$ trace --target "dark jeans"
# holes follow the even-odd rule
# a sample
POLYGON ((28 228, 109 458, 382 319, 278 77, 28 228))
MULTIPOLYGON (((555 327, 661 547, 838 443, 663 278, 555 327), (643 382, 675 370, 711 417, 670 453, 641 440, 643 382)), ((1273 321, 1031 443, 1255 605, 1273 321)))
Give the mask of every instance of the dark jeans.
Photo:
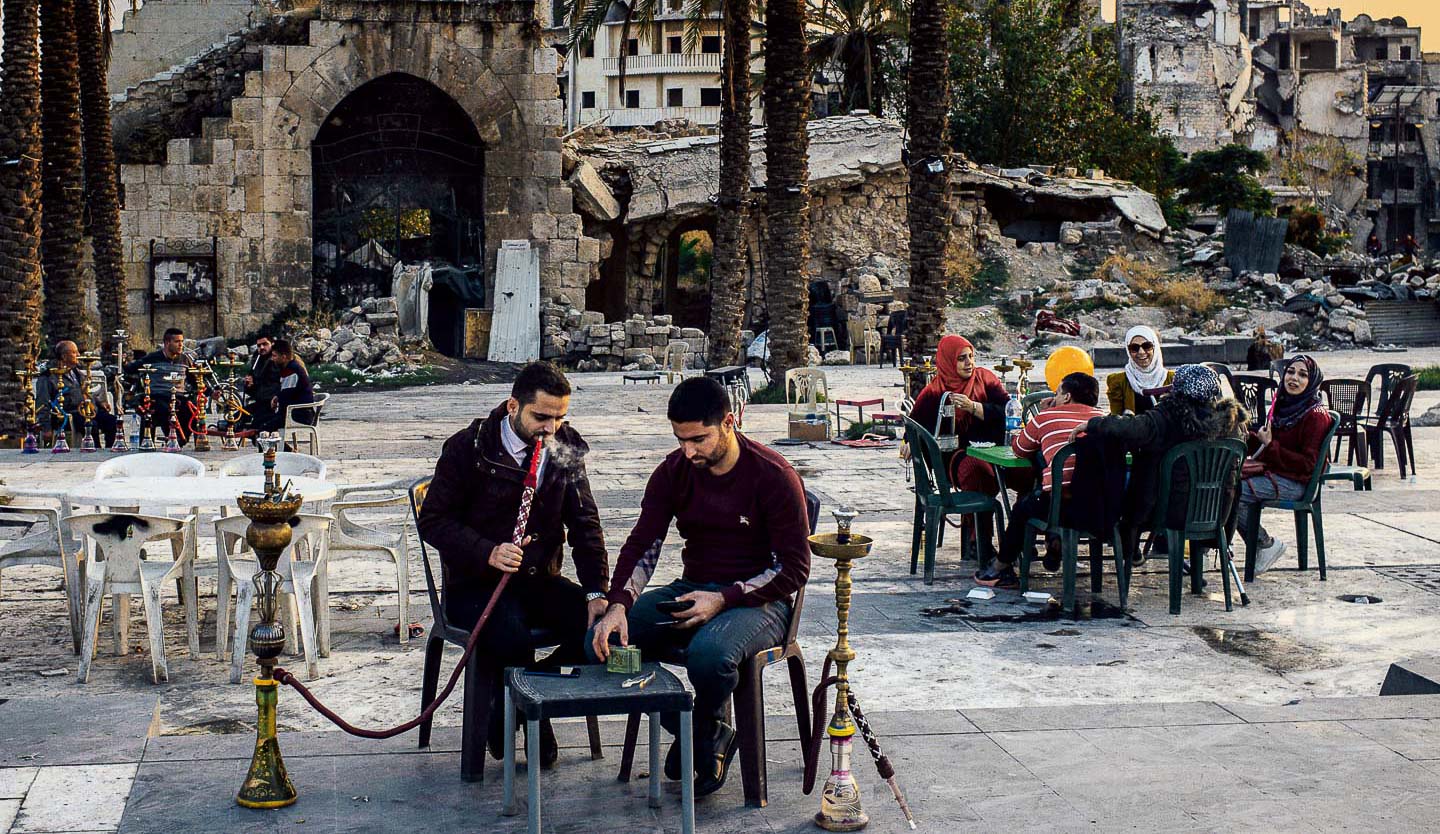
MULTIPOLYGON (((96 433, 98 428, 97 443, 101 448, 108 448, 113 445, 117 428, 117 418, 113 413, 97 409, 95 416, 87 425, 87 431, 92 434, 96 433)), ((80 428, 82 420, 78 412, 70 412, 67 428, 71 435, 75 437, 76 443, 80 442, 80 428)), ((48 431, 53 432, 59 421, 53 414, 41 415, 41 421, 48 431)))
POLYGON ((1002 535, 998 559, 1001 564, 1012 565, 1017 562, 1027 536, 1034 536, 1034 531, 1028 527, 1028 522, 1034 518, 1048 517, 1050 509, 1050 492, 1031 492, 1018 499, 1012 507, 1008 521, 1002 535))
MULTIPOLYGON (((679 579, 670 584, 642 593, 627 615, 630 644, 639 648, 643 659, 684 665, 695 694, 694 727, 697 744, 707 748, 723 715, 725 703, 739 684, 739 664, 759 652, 777 645, 784 639, 791 611, 790 602, 773 602, 760 606, 727 609, 695 630, 658 625, 673 618, 656 610, 656 603, 673 600, 692 591, 720 591, 727 585, 698 583, 679 579)), ((667 730, 674 734, 679 730, 675 715, 666 715, 661 718, 667 730)), ((591 640, 586 639, 586 651, 592 653, 591 640)), ((705 758, 697 753, 697 762, 705 758)))
MULTIPOLYGON (((585 657, 581 642, 586 636, 587 606, 584 589, 563 576, 516 576, 507 586, 497 603, 476 647, 482 657, 498 671, 510 666, 533 667, 536 647, 531 637, 531 629, 546 629, 560 638, 559 648, 545 661, 549 665, 582 663, 585 657)), ((493 592, 494 585, 469 587, 450 586, 447 590, 446 615, 448 623, 467 630, 473 628, 493 592)))

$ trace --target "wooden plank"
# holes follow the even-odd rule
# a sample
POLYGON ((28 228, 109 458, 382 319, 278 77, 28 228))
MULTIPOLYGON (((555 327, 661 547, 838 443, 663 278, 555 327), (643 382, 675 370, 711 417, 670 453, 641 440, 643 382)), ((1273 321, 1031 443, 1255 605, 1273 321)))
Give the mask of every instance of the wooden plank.
POLYGON ((498 254, 495 293, 495 307, 488 354, 489 361, 520 363, 538 360, 540 355, 539 276, 538 252, 525 240, 505 240, 498 254))

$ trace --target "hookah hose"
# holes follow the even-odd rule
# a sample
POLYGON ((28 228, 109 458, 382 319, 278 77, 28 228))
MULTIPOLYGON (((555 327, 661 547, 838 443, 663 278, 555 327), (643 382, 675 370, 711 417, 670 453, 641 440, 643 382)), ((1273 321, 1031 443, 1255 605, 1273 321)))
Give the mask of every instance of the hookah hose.
MULTIPOLYGON (((496 604, 513 574, 505 572, 495 588, 469 636, 463 654, 440 693, 415 718, 394 727, 378 730, 355 727, 327 707, 302 683, 291 672, 276 666, 273 671, 274 679, 293 688, 317 711, 345 732, 362 738, 383 739, 403 734, 429 720, 441 704, 450 696, 478 643, 478 639, 496 604)), ((537 472, 542 452, 543 439, 537 439, 524 483, 524 488, 511 541, 518 547, 523 542, 538 481, 537 472)))
MULTIPOLYGON (((803 793, 809 795, 813 790, 817 774, 820 748, 827 720, 828 705, 827 690, 838 682, 838 677, 831 675, 831 659, 827 657, 824 663, 821 678, 812 695, 812 725, 808 748, 803 751, 804 761, 803 793)), ((905 797, 896 779, 893 765, 883 751, 876 735, 866 718, 852 689, 848 694, 847 703, 859 731, 875 763, 879 776, 885 780, 912 830, 916 829, 916 821, 905 797)))

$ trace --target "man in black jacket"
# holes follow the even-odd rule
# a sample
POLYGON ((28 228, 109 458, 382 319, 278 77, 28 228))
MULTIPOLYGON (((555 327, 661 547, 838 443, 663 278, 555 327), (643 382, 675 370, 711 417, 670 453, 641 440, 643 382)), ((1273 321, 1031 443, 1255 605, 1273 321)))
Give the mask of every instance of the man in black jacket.
MULTIPOLYGON (((439 550, 443 568, 446 616, 455 625, 472 628, 504 573, 515 575, 495 606, 476 649, 497 676, 505 666, 533 666, 532 628, 545 628, 561 637, 560 648, 547 660, 552 664, 584 662, 584 635, 595 619, 604 614, 609 583, 609 564, 599 517, 582 460, 589 446, 565 421, 572 389, 564 375, 550 363, 532 363, 517 376, 509 400, 446 441, 417 524, 422 538, 439 550), (511 541, 527 471, 537 440, 543 444, 527 535, 521 547, 511 541), (567 533, 578 584, 560 574, 567 533)), ((501 709, 491 709, 491 752, 498 757, 501 709)), ((542 740, 542 763, 553 762, 556 752, 554 737, 547 727, 542 740)))
POLYGON ((280 392, 280 367, 271 361, 271 351, 275 341, 267 334, 262 334, 257 337, 248 372, 244 379, 244 392, 249 398, 250 425, 268 425, 269 419, 273 412, 272 401, 280 392))

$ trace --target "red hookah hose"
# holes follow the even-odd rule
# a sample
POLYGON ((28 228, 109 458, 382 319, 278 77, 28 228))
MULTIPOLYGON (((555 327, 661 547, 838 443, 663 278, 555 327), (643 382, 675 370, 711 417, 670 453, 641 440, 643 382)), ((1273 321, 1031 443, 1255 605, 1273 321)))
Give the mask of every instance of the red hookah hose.
MULTIPOLYGON (((513 574, 505 573, 501 578, 471 632, 461 658, 452 672, 443 690, 415 718, 394 727, 378 730, 355 727, 326 706, 302 683, 295 678, 293 674, 281 667, 275 667, 273 673, 274 679, 293 688, 318 712, 345 732, 362 738, 383 739, 403 734, 430 720, 435 712, 451 694, 477 645, 478 639, 496 604, 513 574)), ((537 439, 526 476, 512 541, 518 548, 523 542, 538 481, 537 472, 542 453, 543 439, 537 439)))

